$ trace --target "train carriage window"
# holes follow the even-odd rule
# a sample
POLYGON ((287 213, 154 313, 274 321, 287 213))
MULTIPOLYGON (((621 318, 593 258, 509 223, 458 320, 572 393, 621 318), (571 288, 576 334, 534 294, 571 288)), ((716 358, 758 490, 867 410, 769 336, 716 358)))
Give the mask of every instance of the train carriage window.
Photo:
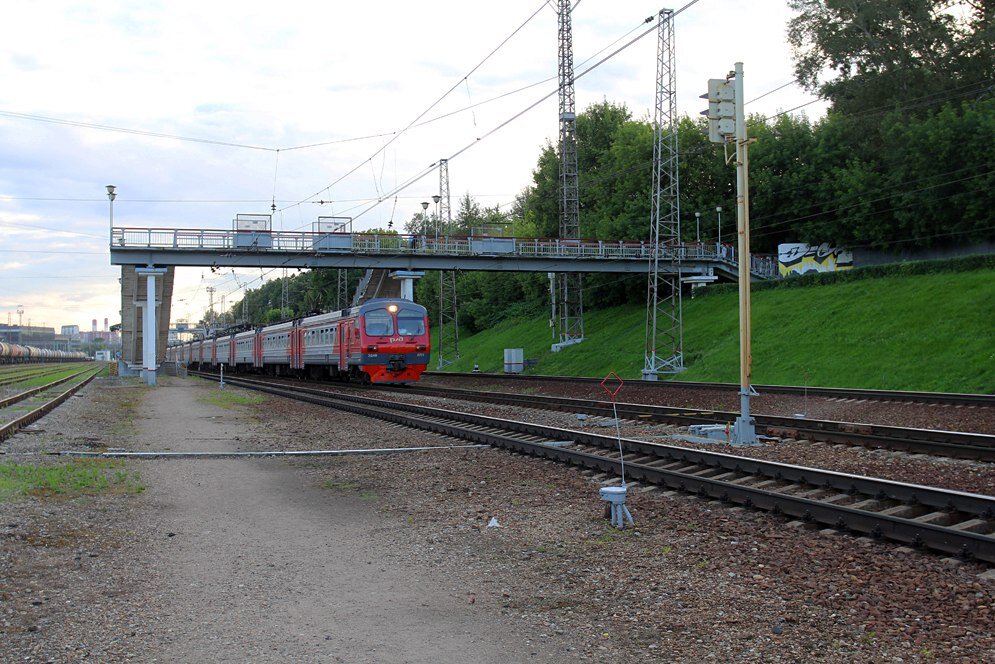
POLYGON ((373 336, 383 336, 393 334, 393 321, 389 312, 385 309, 377 309, 366 312, 365 319, 366 334, 373 336))
POLYGON ((401 335, 425 335, 424 316, 421 312, 412 310, 404 309, 397 314, 397 319, 398 333, 401 335))

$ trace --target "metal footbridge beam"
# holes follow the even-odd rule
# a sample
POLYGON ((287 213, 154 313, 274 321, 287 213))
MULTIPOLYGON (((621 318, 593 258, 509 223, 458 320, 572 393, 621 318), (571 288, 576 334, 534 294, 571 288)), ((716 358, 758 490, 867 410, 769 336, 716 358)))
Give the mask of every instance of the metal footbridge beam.
MULTIPOLYGON (((650 243, 618 240, 568 240, 552 238, 511 238, 460 236, 431 236, 358 233, 320 233, 297 231, 253 231, 114 227, 111 234, 111 263, 115 265, 162 265, 179 266, 323 268, 553 272, 646 273, 654 252, 650 243)), ((659 247, 660 270, 678 271, 674 264, 679 262, 682 275, 710 275, 734 281, 738 272, 735 247, 718 243, 685 243, 659 247)), ((777 257, 753 255, 751 259, 751 277, 756 280, 777 278, 777 257)))

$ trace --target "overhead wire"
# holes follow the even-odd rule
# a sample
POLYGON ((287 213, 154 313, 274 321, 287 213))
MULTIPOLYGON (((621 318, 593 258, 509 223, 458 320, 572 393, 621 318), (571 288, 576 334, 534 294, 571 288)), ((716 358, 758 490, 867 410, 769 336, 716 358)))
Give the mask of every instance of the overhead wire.
POLYGON ((85 128, 159 138, 247 149, 263 151, 273 151, 277 148, 209 139, 191 137, 173 134, 126 128, 79 121, 55 118, 31 114, 0 110, 0 116, 85 128))
POLYGON ((421 112, 401 130, 392 134, 389 140, 369 157, 329 184, 315 193, 292 205, 298 205, 310 199, 320 196, 360 168, 364 164, 372 160, 420 120, 447 97, 465 80, 480 68, 484 64, 513 37, 538 15, 545 5, 545 2, 496 47, 479 62, 466 74, 454 84, 434 102, 421 112))
MULTIPOLYGON (((447 159, 452 161, 485 139, 491 136, 538 106, 559 92, 559 85, 558 87, 535 101, 452 154, 447 159)), ((586 75, 631 46, 655 30, 655 25, 641 32, 641 33, 582 71, 574 73, 573 80, 575 81, 586 75)), ((394 195, 415 183, 434 168, 435 164, 433 164, 419 175, 413 176, 403 185, 389 192, 384 198, 394 195)), ((672 18, 699 2, 701 0, 692 0, 679 9, 673 12, 672 18)), ((356 219, 364 215, 377 207, 383 201, 380 200, 352 218, 356 219)), ((644 20, 643 24, 649 21, 644 20)))

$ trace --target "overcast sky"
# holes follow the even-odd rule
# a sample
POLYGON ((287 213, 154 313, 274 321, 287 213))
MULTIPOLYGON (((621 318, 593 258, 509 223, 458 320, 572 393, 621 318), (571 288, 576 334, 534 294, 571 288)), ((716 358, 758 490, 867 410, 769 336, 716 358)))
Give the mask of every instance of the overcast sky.
MULTIPOLYGON (((18 323, 17 306, 24 305, 23 324, 90 327, 90 319, 120 321, 119 268, 109 265, 107 184, 116 184, 115 226, 229 229, 237 213, 267 213, 275 197, 274 229, 309 228, 319 215, 354 216, 356 230, 404 223, 439 189, 437 171, 377 207, 370 204, 438 160, 472 146, 449 162, 452 200, 468 193, 484 205, 507 205, 529 182, 541 148, 558 136, 557 94, 494 134, 490 131, 557 88, 557 35, 556 2, 439 0, 367 2, 138 1, 7 3, 0 32, 0 317, 18 323), (474 72, 469 72, 538 10, 537 14, 474 72)), ((676 17, 678 112, 697 115, 707 78, 724 76, 737 60, 744 62, 747 100, 757 97, 794 79, 785 32, 790 13, 785 0, 702 0, 676 17)), ((656 30, 576 82, 577 111, 603 99, 626 105, 637 119, 650 117, 655 95, 656 30)), ((651 26, 642 22, 662 9, 658 0, 581 0, 573 15, 574 62, 578 73, 651 26)), ((238 301, 243 286, 259 286, 260 269, 221 273, 199 268, 178 269, 171 317, 196 322, 207 307, 206 285, 216 286, 216 303, 238 301)), ((792 84, 749 105, 747 112, 769 114, 803 105, 813 97, 792 84)), ((823 112, 821 103, 804 107, 811 117, 823 112)))

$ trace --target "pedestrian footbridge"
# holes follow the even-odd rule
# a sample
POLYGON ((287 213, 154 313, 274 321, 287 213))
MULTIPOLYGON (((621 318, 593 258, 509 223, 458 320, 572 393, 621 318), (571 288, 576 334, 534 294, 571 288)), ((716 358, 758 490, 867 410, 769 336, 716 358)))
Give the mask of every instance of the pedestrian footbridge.
MULTIPOLYGON (((421 270, 647 273, 655 259, 659 272, 733 280, 738 276, 738 257, 734 245, 716 243, 661 244, 657 249, 645 242, 617 240, 576 240, 479 236, 382 234, 361 232, 260 231, 114 227, 111 233, 111 263, 116 265, 147 266, 204 266, 246 268, 262 267, 421 270)), ((778 274, 776 256, 750 256, 750 273, 753 280, 775 279, 778 274)))

